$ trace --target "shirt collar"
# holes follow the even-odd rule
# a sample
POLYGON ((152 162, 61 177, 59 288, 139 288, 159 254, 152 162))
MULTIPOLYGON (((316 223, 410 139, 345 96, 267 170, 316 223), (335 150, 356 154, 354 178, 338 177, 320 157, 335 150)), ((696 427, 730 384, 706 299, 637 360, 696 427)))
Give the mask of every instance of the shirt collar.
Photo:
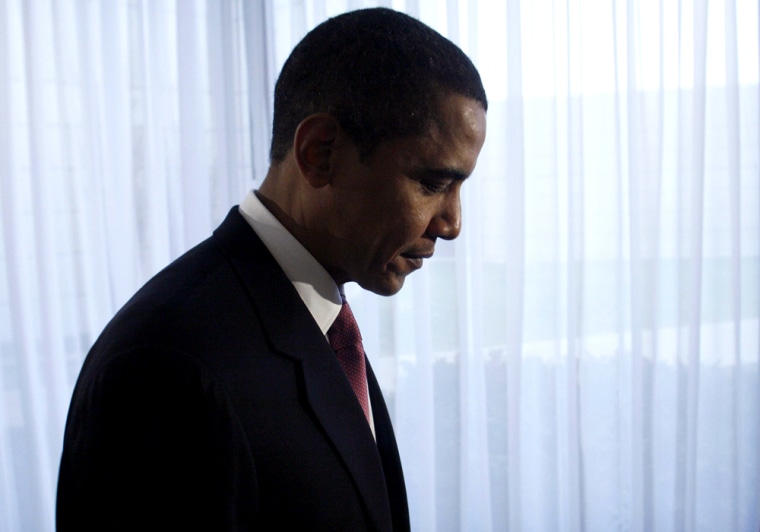
POLYGON ((309 252, 274 216, 251 189, 239 206, 239 211, 256 233, 273 256, 295 288, 317 324, 325 335, 339 313, 341 306, 341 291, 327 271, 309 252))

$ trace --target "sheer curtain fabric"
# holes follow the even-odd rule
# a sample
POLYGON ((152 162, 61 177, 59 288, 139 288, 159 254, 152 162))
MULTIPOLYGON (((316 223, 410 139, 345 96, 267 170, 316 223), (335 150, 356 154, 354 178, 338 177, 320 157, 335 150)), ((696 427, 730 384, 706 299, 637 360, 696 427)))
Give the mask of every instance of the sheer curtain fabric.
POLYGON ((266 147, 259 165, 254 169, 252 144, 265 146, 266 126, 250 127, 265 103, 250 107, 242 8, 231 2, 0 0, 0 255, 0 530, 53 530, 57 470, 68 401, 84 355, 110 317, 142 283, 172 259, 208 235, 231 206, 239 201, 266 160, 266 147))
POLYGON ((53 527, 57 465, 68 400, 84 355, 108 319, 143 282, 173 258, 209 234, 230 207, 261 180, 267 166, 272 90, 277 72, 293 45, 315 24, 345 10, 381 4, 411 13, 458 43, 479 67, 489 96, 488 137, 476 171, 463 188, 464 231, 456 242, 439 244, 436 256, 392 299, 346 287, 369 355, 388 400, 402 451, 414 530, 605 530, 759 530, 760 520, 760 121, 758 6, 754 0, 623 0, 391 1, 0 0, 0 472, 0 530, 47 530, 53 527))

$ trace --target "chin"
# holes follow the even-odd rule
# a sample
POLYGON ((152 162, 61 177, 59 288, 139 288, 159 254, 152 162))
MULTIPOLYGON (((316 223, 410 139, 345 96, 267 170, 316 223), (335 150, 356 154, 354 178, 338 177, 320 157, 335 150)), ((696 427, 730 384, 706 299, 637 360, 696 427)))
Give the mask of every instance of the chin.
POLYGON ((387 273, 380 278, 368 279, 358 283, 361 287, 378 295, 385 296, 392 296, 399 292, 404 285, 405 277, 400 275, 387 273))

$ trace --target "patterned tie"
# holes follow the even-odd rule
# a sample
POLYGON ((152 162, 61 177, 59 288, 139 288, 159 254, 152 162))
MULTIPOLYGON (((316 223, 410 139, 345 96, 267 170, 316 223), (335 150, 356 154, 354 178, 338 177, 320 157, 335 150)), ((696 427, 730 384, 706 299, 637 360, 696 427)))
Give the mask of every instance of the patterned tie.
POLYGON ((357 323, 347 302, 345 296, 341 295, 343 303, 337 318, 327 332, 328 339, 337 356, 338 360, 352 387, 369 423, 370 418, 365 359, 361 335, 357 323))

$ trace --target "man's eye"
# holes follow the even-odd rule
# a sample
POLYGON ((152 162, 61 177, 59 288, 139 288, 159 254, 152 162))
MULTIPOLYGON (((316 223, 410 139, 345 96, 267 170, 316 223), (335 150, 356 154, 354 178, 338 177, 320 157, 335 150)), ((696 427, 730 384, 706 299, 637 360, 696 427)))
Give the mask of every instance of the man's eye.
POLYGON ((421 181, 422 186, 429 191, 433 193, 441 193, 445 191, 448 187, 448 183, 444 183, 431 181, 421 181))

